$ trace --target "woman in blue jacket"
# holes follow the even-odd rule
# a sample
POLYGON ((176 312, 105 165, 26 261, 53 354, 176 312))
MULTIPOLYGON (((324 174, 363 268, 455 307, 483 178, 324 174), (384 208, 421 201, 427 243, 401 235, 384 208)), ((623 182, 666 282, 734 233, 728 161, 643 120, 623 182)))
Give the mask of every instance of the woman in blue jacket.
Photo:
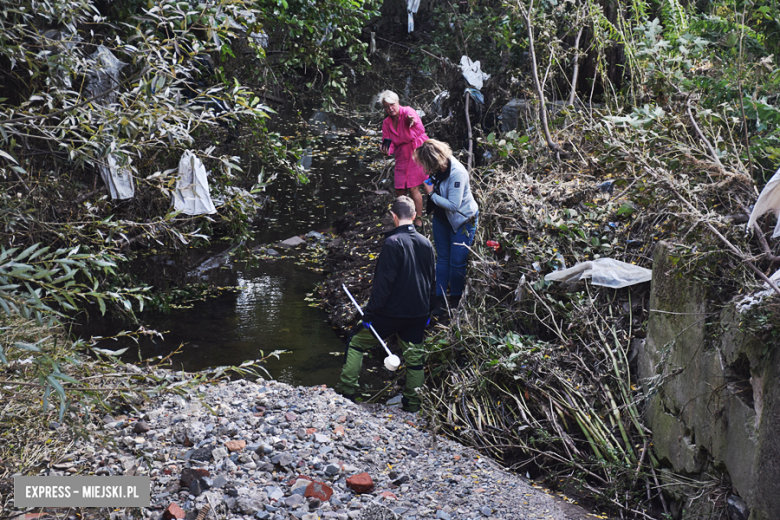
POLYGON ((449 288, 449 304, 452 309, 458 306, 463 293, 469 249, 473 242, 477 223, 478 207, 471 193, 468 170, 452 154, 450 146, 438 140, 430 139, 415 149, 414 158, 432 178, 424 184, 424 188, 429 197, 429 213, 432 205, 433 213, 433 237, 437 255, 436 266, 436 291, 438 308, 443 310, 446 293, 449 288))

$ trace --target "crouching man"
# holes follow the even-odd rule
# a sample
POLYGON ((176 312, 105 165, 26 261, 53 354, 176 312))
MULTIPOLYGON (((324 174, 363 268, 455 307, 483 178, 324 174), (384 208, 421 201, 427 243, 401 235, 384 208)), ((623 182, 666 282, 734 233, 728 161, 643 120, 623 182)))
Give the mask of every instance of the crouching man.
POLYGON ((404 411, 416 412, 420 410, 421 402, 414 389, 424 385, 423 368, 426 356, 423 347, 423 336, 435 299, 435 265, 434 250, 429 240, 416 231, 413 222, 416 214, 414 202, 407 195, 396 198, 391 208, 395 228, 387 234, 375 270, 371 294, 358 332, 351 337, 342 373, 340 389, 344 396, 353 400, 359 387, 358 381, 364 353, 378 343, 369 329, 370 324, 383 339, 397 334, 406 366, 406 381, 402 402, 404 411))

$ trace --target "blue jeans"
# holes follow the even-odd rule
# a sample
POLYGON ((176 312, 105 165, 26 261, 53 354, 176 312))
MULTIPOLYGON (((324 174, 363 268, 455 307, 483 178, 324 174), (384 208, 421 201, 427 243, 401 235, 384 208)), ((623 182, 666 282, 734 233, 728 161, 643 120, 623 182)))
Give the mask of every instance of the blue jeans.
POLYGON ((436 266, 436 296, 443 296, 449 287, 450 296, 460 296, 463 292, 469 249, 465 246, 472 246, 474 238, 477 220, 473 222, 467 221, 455 233, 448 221, 434 216, 433 221, 433 237, 437 255, 436 266))

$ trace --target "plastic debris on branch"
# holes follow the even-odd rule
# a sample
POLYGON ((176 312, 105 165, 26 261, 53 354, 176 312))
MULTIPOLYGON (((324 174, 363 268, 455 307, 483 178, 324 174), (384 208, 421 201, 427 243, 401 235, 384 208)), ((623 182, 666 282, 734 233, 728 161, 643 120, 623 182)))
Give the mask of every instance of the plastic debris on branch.
MULTIPOLYGON (((746 295, 739 300, 736 304, 737 311, 741 314, 749 310, 760 303, 766 298, 776 294, 775 292, 768 283, 764 282, 763 285, 764 289, 754 293, 746 295)), ((780 269, 773 274, 769 278, 774 284, 780 284, 780 269)))
MULTIPOLYGON (((101 45, 97 49, 90 57, 95 61, 94 68, 89 71, 89 80, 86 90, 92 96, 96 96, 102 94, 112 88, 116 87, 120 82, 119 74, 121 70, 126 64, 122 62, 108 49, 101 45)), ((102 99, 101 104, 110 104, 116 100, 116 93, 112 92, 102 99)))
POLYGON ((174 209, 188 215, 215 214, 216 209, 210 195, 206 170, 201 160, 187 149, 179 162, 179 176, 174 193, 174 209))
POLYGON ((758 218, 770 211, 774 212, 777 222, 771 238, 777 238, 780 234, 780 169, 777 171, 765 186, 760 194, 750 215, 747 225, 746 231, 750 231, 758 218))
POLYGON ((480 91, 483 86, 484 82, 490 78, 490 74, 485 73, 481 71, 480 60, 472 61, 469 57, 465 55, 461 57, 460 66, 463 76, 471 86, 480 91))
POLYGON ((107 165, 101 165, 98 167, 102 180, 108 188, 112 200, 126 200, 134 197, 134 182, 129 157, 127 166, 120 166, 114 154, 107 156, 107 165))
POLYGON ((410 33, 414 31, 414 14, 417 13, 420 5, 420 0, 407 0, 408 27, 408 32, 410 33))
POLYGON ((590 278, 593 285, 609 287, 616 289, 650 281, 652 277, 652 270, 621 261, 608 258, 600 258, 595 260, 581 263, 569 268, 555 271, 546 275, 544 279, 548 281, 558 281, 571 285, 584 279, 590 278))

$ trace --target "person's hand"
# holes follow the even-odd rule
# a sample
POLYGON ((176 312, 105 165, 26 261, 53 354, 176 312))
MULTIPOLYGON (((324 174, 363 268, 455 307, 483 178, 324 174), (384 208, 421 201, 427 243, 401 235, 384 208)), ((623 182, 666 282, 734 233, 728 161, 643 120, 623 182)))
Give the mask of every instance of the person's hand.
POLYGON ((362 323, 365 328, 370 330, 371 326, 372 326, 372 322, 368 321, 362 321, 362 323))
POLYGON ((408 124, 409 128, 412 128, 416 123, 416 122, 413 115, 411 114, 410 114, 407 116, 408 120, 408 124))
POLYGON ((425 179, 427 180, 423 183, 423 187, 426 193, 426 194, 430 195, 434 190, 433 183, 429 180, 431 179, 425 179))

